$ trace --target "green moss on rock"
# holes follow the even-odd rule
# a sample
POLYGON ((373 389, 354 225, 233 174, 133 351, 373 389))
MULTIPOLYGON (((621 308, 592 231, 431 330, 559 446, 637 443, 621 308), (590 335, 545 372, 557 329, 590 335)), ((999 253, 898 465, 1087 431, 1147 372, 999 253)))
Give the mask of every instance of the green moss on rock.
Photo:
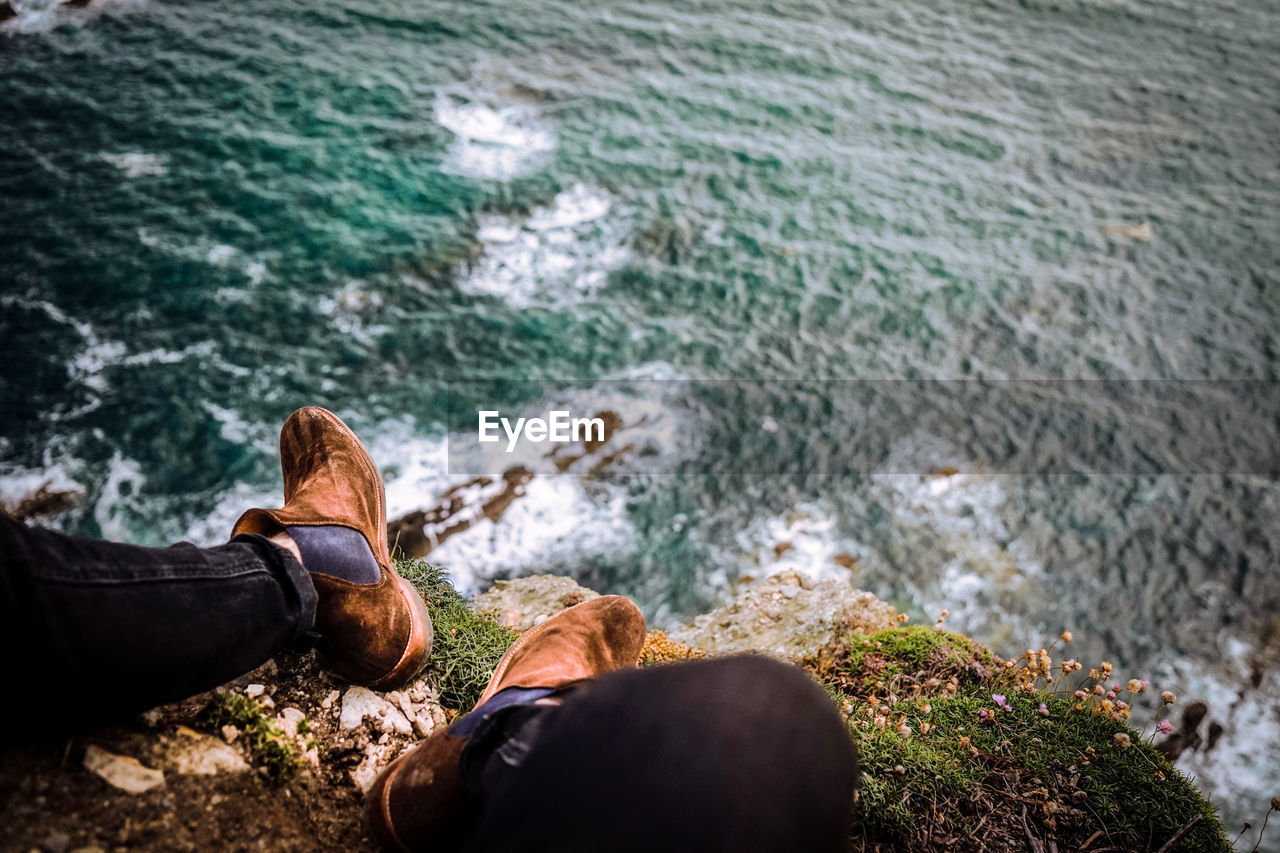
POLYGON ((239 729, 246 740, 251 759, 256 766, 266 767, 269 777, 279 783, 287 782, 295 776, 302 763, 299 750, 285 732, 272 720, 267 717, 258 703, 243 695, 235 693, 227 693, 215 697, 202 714, 202 724, 215 728, 231 725, 239 729))
POLYGON ((934 627, 903 627, 867 634, 854 634, 803 663, 816 675, 846 717, 860 754, 862 773, 852 842, 856 850, 988 850, 1073 849, 1090 846, 1136 851, 1159 850, 1189 823, 1196 822, 1172 849, 1185 852, 1230 850, 1212 805, 1148 742, 1126 724, 1078 703, 1069 693, 1018 690, 1012 677, 985 648, 963 636, 934 627))
POLYGON ((990 676, 993 658, 986 648, 962 635, 934 628, 904 625, 870 634, 851 633, 840 642, 806 661, 806 666, 815 671, 823 682, 833 684, 846 694, 860 696, 877 691, 887 691, 898 696, 935 694, 949 686, 977 683, 990 676))

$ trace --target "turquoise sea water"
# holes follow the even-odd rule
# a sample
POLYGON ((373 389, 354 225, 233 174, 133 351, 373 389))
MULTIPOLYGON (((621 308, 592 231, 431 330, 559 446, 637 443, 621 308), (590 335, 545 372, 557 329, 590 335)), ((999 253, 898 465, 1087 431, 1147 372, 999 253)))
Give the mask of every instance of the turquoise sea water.
MULTIPOLYGON (((9 488, 49 479, 84 489, 84 503, 54 523, 71 531, 152 544, 221 540, 238 511, 279 491, 274 431, 299 404, 333 408, 366 437, 387 478, 392 512, 418 508, 455 482, 443 465, 447 383, 460 379, 963 379, 1280 379, 1280 12, 1269 2, 997 2, 401 3, 373 0, 208 4, 113 0, 81 13, 15 0, 20 16, 0 26, 0 451, 9 488)), ((762 451, 747 434, 684 461, 683 477, 540 478, 500 524, 459 535, 434 555, 474 587, 497 575, 555 569, 636 597, 659 624, 723 601, 737 578, 787 568, 840 574, 927 619, 946 606, 955 625, 1011 654, 1073 628, 1083 657, 1111 656, 1119 670, 1206 700, 1228 732, 1214 751, 1183 760, 1235 821, 1260 817, 1280 771, 1280 490, 1269 477, 859 477, 729 481, 710 475, 762 451), (844 552, 859 559, 852 572, 831 561, 844 552)), ((676 427, 696 408, 674 393, 638 401, 676 427)), ((820 441, 827 401, 807 395, 787 402, 820 441)), ((905 434, 903 449, 938 442, 938 466, 964 461, 945 436, 905 434)))

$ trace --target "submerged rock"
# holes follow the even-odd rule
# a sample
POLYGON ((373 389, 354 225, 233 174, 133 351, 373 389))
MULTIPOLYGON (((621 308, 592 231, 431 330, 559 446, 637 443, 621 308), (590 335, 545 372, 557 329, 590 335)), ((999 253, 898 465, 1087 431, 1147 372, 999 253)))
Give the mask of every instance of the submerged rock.
POLYGON ((741 652, 759 652, 790 659, 803 657, 853 631, 872 633, 895 625, 896 610, 870 593, 853 588, 845 581, 834 578, 816 582, 804 574, 792 571, 768 577, 739 592, 733 600, 720 609, 696 618, 692 623, 669 632, 670 640, 714 654, 741 652))
MULTIPOLYGON (((59 514, 79 504, 84 496, 84 492, 73 489, 63 489, 55 488, 49 483, 44 483, 29 493, 17 495, 0 502, 0 511, 19 521, 35 520, 59 514)), ((0 22, 16 16, 17 12, 4 0, 0 0, 0 22)))
POLYGON ((0 22, 3 22, 17 16, 17 11, 9 0, 0 0, 0 22))

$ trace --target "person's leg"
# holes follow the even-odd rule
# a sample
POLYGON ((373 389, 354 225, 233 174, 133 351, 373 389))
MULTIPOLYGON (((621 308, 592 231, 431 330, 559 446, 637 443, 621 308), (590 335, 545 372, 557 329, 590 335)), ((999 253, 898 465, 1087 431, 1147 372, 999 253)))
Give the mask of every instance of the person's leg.
POLYGON ((367 792, 366 815, 371 835, 385 849, 403 853, 463 851, 766 851, 839 851, 845 846, 857 775, 856 753, 847 730, 827 695, 797 668, 762 657, 740 657, 635 670, 645 636, 644 618, 629 600, 608 595, 570 608, 523 634, 504 655, 476 709, 431 736, 387 767, 367 792))
POLYGON ((225 545, 203 549, 185 542, 166 548, 149 548, 69 536, 50 530, 27 527, 0 515, 0 639, 10 666, 5 679, 15 688, 39 696, 39 715, 22 709, 26 724, 55 725, 135 712, 208 689, 253 669, 312 628, 317 597, 309 574, 290 553, 259 536, 240 536, 225 545))
POLYGON ((381 689, 399 687, 418 675, 433 644, 430 615, 419 593, 393 570, 387 543, 384 486, 372 459, 351 430, 333 414, 315 406, 294 411, 281 429, 281 455, 285 503, 280 509, 252 508, 240 516, 228 544, 205 550, 185 543, 159 550, 72 537, 48 530, 26 528, 7 518, 0 522, 0 641, 11 665, 6 675, 10 682, 39 696, 40 718, 32 718, 24 703, 1 702, 0 714, 19 714, 28 728, 139 710, 217 685, 260 664, 313 626, 322 663, 347 680, 381 689))
POLYGON ((853 744, 829 699, 802 671, 764 657, 740 657, 612 673, 570 694, 561 708, 525 708, 508 711, 509 725, 481 757, 463 753, 462 770, 469 787, 477 787, 482 812, 470 850, 521 853, 537 851, 696 851, 710 853, 749 850, 761 853, 836 851, 845 849, 858 767, 853 744))

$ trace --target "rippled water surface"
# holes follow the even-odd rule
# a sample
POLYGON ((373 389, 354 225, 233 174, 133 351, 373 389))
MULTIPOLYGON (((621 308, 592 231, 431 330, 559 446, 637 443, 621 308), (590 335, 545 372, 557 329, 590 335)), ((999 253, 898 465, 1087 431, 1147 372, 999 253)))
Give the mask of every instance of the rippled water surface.
MULTIPOLYGON (((0 448, 7 491, 49 478, 87 491, 60 527, 137 542, 220 541, 239 510, 279 492, 274 432, 292 408, 318 402, 345 416, 383 464, 393 513, 421 507, 453 482, 444 465, 446 383, 459 379, 1280 378, 1280 14, 1270 2, 988 2, 410 3, 368 0, 218 4, 109 0, 91 11, 59 11, 46 0, 13 0, 20 16, 0 26, 0 448)), ((1084 658, 1111 656, 1119 670, 1206 700, 1228 733, 1213 752, 1183 759, 1234 821, 1260 818, 1280 770, 1280 492, 1273 479, 1245 476, 886 476, 728 480, 716 474, 760 451, 751 434, 705 447, 676 477, 538 478, 503 520, 451 540, 433 555, 473 587, 500 573, 557 570, 638 598, 659 624, 722 601, 738 578, 791 567, 841 574, 925 619, 949 606, 953 624, 1011 654, 1072 627, 1084 658)), ((676 427, 697 407, 674 392, 635 401, 676 427)), ((938 445, 938 467, 964 462, 943 436, 904 434, 889 454, 938 445)), ((820 439, 826 402, 813 394, 789 402, 820 439)))

